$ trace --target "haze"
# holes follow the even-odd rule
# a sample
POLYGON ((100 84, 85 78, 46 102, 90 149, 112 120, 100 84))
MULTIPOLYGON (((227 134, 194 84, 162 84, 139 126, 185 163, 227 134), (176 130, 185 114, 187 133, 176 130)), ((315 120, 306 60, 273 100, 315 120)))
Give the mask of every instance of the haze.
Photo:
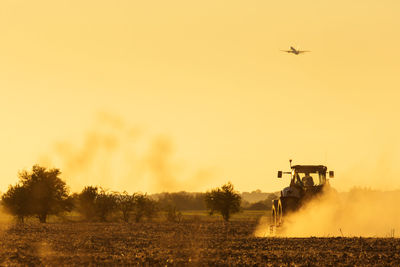
POLYGON ((229 180, 241 191, 261 190, 270 192, 280 190, 289 181, 275 179, 277 170, 287 170, 289 157, 299 164, 327 164, 337 175, 332 185, 340 190, 361 186, 385 189, 400 188, 398 164, 400 158, 399 127, 400 71, 399 1, 393 1, 231 1, 112 1, 26 1, 6 0, 0 2, 0 119, 2 126, 0 133, 1 160, 0 191, 17 182, 17 172, 38 162, 45 162, 61 169, 67 182, 73 190, 80 190, 83 185, 98 184, 116 190, 155 192, 166 190, 200 191, 219 186, 229 180), (102 147, 101 154, 95 156, 89 168, 75 168, 72 160, 64 155, 85 159, 82 151, 94 135, 100 136, 94 144, 102 147), (297 56, 281 52, 291 46, 313 52, 297 56), (103 127, 110 139, 104 143, 103 127), (105 123, 98 116, 112 118, 105 123), (153 169, 153 178, 144 168, 153 169), (112 166, 105 171, 103 165, 112 166))

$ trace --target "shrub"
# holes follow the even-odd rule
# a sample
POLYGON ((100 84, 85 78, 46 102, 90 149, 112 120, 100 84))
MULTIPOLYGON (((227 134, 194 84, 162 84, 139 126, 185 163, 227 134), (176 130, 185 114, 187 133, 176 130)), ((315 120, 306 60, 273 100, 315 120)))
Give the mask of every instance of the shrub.
POLYGON ((125 191, 121 194, 116 194, 116 199, 118 208, 121 212, 122 214, 122 218, 125 222, 129 222, 130 217, 135 208, 135 194, 130 195, 125 191))
POLYGON ((174 207, 170 206, 167 212, 167 216, 166 217, 167 221, 172 222, 180 222, 182 219, 182 214, 179 210, 177 213, 176 207, 174 207))
POLYGON ((95 206, 96 208, 96 213, 101 221, 107 221, 108 216, 114 212, 116 212, 115 211, 117 207, 117 201, 116 197, 114 193, 110 193, 105 190, 101 188, 101 189, 96 198, 95 206))
POLYGON ((102 188, 91 186, 86 186, 75 198, 77 202, 77 211, 87 220, 95 220, 106 221, 109 215, 113 213, 118 208, 117 202, 117 198, 115 193, 111 193, 106 190, 102 188))
POLYGON ((205 196, 205 202, 207 207, 210 211, 211 216, 216 211, 220 213, 225 221, 229 221, 231 214, 235 213, 240 211, 241 197, 239 193, 235 191, 233 185, 229 182, 220 188, 213 189, 211 192, 207 192, 205 196))
POLYGON ((78 212, 87 220, 93 220, 96 216, 96 199, 98 195, 98 188, 93 186, 86 186, 82 191, 82 192, 74 197, 77 203, 76 206, 78 212))
POLYGON ((143 217, 147 217, 148 219, 152 219, 156 213, 157 211, 157 207, 155 201, 154 201, 147 197, 147 195, 140 194, 136 194, 135 197, 135 202, 134 209, 133 213, 134 213, 135 222, 140 222, 143 217))

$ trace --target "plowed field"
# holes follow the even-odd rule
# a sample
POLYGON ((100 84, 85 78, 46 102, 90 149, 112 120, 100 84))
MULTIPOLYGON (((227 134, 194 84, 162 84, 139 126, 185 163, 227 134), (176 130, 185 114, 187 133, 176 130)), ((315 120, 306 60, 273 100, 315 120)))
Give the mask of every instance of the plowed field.
POLYGON ((116 265, 141 264, 170 266, 179 265, 230 265, 297 266, 321 265, 330 266, 364 266, 369 265, 388 266, 400 266, 400 239, 391 238, 257 238, 252 235, 257 223, 255 220, 241 220, 226 224, 221 221, 189 221, 177 223, 159 222, 147 222, 139 224, 107 223, 59 223, 4 226, 0 233, 0 265, 47 265, 51 266, 84 265, 116 265))

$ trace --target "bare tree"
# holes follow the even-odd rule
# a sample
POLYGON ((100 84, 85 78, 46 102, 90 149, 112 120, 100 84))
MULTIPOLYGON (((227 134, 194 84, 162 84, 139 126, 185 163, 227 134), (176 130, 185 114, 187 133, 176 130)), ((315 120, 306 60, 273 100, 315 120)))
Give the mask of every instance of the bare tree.
POLYGON ((116 197, 118 208, 122 213, 122 217, 125 222, 129 222, 130 217, 135 208, 135 194, 130 195, 125 191, 121 194, 117 194, 116 197))

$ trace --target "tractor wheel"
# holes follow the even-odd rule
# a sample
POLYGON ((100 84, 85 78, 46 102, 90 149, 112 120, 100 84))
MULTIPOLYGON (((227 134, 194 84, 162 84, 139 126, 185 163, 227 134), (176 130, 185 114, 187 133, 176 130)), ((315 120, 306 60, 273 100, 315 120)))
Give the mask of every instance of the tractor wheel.
POLYGON ((277 209, 275 205, 273 203, 272 208, 272 212, 271 223, 275 228, 278 224, 277 217, 277 209))
POLYGON ((282 225, 283 221, 283 208, 281 199, 280 198, 278 202, 277 215, 277 225, 282 225))

